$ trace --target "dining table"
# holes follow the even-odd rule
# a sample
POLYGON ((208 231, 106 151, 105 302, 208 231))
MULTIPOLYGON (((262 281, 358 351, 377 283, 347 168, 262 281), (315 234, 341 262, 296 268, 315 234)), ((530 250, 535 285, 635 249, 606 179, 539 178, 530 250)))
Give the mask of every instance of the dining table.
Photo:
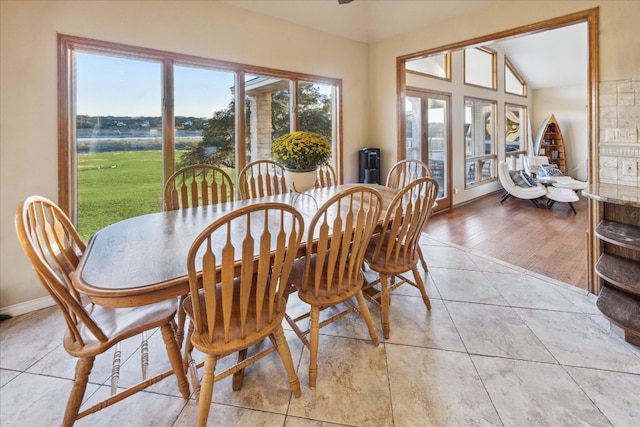
MULTIPOLYGON (((298 252, 302 256, 306 247, 308 235, 307 227, 320 206, 335 195, 355 185, 363 185, 375 188, 382 197, 382 213, 379 219, 380 224, 397 190, 377 184, 344 184, 335 186, 318 188, 301 193, 288 193, 189 208, 151 213, 126 219, 103 228, 92 236, 76 270, 72 275, 72 281, 77 290, 87 296, 92 303, 103 306, 118 308, 140 306, 183 296, 189 293, 189 282, 187 270, 187 255, 197 236, 209 225, 226 214, 243 207, 262 203, 279 202, 288 204, 296 208, 303 216, 305 228, 298 252)), ((242 388, 243 374, 242 370, 233 375, 233 390, 242 388)), ((184 331, 180 330, 175 332, 178 342, 182 342, 184 331)), ((238 361, 246 358, 246 349, 238 353, 238 361)))
MULTIPOLYGON (((333 196, 355 185, 364 185, 375 188, 382 196, 383 204, 380 223, 397 190, 377 184, 344 184, 330 187, 316 188, 303 193, 288 193, 169 211, 157 212, 134 217, 109 225, 95 233, 90 240, 72 279, 77 290, 87 296, 90 301, 98 305, 117 308, 139 306, 182 296, 189 293, 189 284, 187 272, 187 254, 196 237, 209 225, 226 214, 242 207, 267 202, 280 202, 292 205, 302 214, 306 228, 321 205, 333 196)), ((299 252, 302 256, 308 234, 305 228, 299 252)))

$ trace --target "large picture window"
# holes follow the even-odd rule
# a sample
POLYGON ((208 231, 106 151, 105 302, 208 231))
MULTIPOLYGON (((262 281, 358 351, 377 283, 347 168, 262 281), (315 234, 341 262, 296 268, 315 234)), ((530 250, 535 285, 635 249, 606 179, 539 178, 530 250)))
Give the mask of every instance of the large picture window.
POLYGON ((129 217, 162 210, 162 191, 165 180, 177 169, 190 164, 212 164, 225 168, 234 180, 237 171, 249 162, 270 157, 271 142, 289 131, 306 130, 319 133, 330 141, 334 157, 333 161, 340 180, 341 172, 339 114, 341 80, 225 62, 211 59, 68 36, 59 35, 59 174, 60 187, 59 202, 66 209, 85 240, 105 226, 129 217))

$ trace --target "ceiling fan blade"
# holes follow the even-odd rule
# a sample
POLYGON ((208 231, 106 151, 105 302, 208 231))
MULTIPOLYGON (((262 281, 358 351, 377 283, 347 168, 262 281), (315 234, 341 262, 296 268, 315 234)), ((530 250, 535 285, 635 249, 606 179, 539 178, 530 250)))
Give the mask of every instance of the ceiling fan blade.
POLYGON ((346 4, 351 2, 354 0, 338 0, 338 3, 341 4, 346 4))

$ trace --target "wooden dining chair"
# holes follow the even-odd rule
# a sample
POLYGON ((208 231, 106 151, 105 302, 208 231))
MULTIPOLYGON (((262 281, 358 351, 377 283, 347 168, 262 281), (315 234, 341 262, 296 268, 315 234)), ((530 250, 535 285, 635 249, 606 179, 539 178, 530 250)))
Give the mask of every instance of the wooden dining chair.
POLYGON ((284 168, 280 165, 271 160, 259 160, 247 164, 240 172, 238 176, 238 184, 239 198, 246 199, 278 194, 283 194, 288 192, 284 176, 284 168))
POLYGON ((399 161, 392 166, 387 176, 386 182, 386 186, 391 188, 400 189, 415 180, 422 177, 431 177, 432 175, 430 170, 427 164, 419 160, 411 159, 399 161))
POLYGON ((431 308, 430 301, 425 289, 421 275, 417 268, 418 257, 416 248, 419 244, 421 232, 431 212, 438 193, 438 184, 436 179, 426 177, 417 179, 405 186, 393 199, 384 218, 381 231, 372 237, 364 256, 365 261, 369 268, 379 274, 379 279, 364 285, 364 292, 365 296, 380 307, 382 314, 383 334, 385 338, 389 338, 390 328, 389 314, 390 298, 390 292, 403 284, 407 283, 417 288, 420 292, 427 309, 431 308), (414 274, 412 279, 407 276, 410 271, 414 274), (390 277, 396 279, 390 281, 390 277))
MULTIPOLYGON (((186 166, 180 169, 170 176, 164 186, 164 201, 165 211, 229 202, 234 200, 234 188, 232 179, 224 170, 216 166, 203 164, 186 166)), ((182 347, 184 338, 185 312, 180 307, 178 314, 176 337, 179 347, 182 347)), ((187 296, 183 295, 180 299, 180 305, 187 296)))
POLYGON ((82 297, 72 285, 71 276, 75 270, 85 249, 85 245, 79 237, 74 226, 60 208, 50 200, 39 196, 31 196, 18 205, 15 215, 15 225, 20 244, 41 282, 61 311, 67 326, 63 341, 64 348, 72 356, 78 358, 73 386, 68 399, 62 425, 71 426, 76 420, 98 411, 156 383, 175 373, 181 394, 186 400, 189 396, 189 387, 183 368, 182 360, 174 334, 173 323, 177 307, 176 299, 139 307, 123 308, 112 308, 91 304, 83 305, 82 297), (172 369, 150 379, 144 379, 136 385, 119 392, 81 412, 80 410, 95 358, 124 340, 160 327, 172 369))
POLYGON ((296 290, 299 299, 310 305, 310 311, 294 319, 287 314, 285 318, 310 352, 309 375, 309 386, 315 388, 317 379, 317 360, 320 328, 334 322, 352 311, 359 314, 366 323, 373 343, 377 346, 379 342, 367 305, 362 293, 363 278, 362 267, 364 252, 379 220, 383 199, 376 189, 365 186, 355 186, 335 195, 322 205, 312 219, 309 225, 305 256, 295 261, 290 279, 296 290), (321 310, 344 303, 337 312, 321 322, 319 320, 321 310), (310 318, 310 324, 307 329, 300 328, 301 322, 310 318), (354 296, 357 301, 357 306, 353 301, 354 296))
POLYGON ((233 181, 226 171, 216 166, 203 164, 191 165, 180 169, 170 176, 164 186, 164 202, 165 210, 175 210, 184 208, 201 206, 205 205, 229 202, 234 200, 234 190, 233 181))
POLYGON ((334 169, 331 165, 329 164, 318 167, 317 171, 316 188, 329 187, 337 185, 336 173, 334 169))
MULTIPOLYGON (((387 176, 386 185, 388 187, 400 190, 408 184, 417 179, 423 177, 432 177, 432 173, 427 164, 419 160, 411 159, 399 161, 393 165, 387 176)), ((428 271, 428 266, 420 245, 418 243, 417 250, 421 264, 425 272, 428 271)))
POLYGON ((197 237, 190 248, 187 259, 190 294, 183 304, 190 321, 185 357, 189 360, 192 379, 197 380, 195 373, 195 362, 191 356, 193 346, 205 355, 203 376, 200 389, 196 384, 198 404, 198 427, 206 425, 213 392, 214 382, 240 371, 274 351, 278 352, 287 373, 291 390, 297 398, 301 394, 300 385, 282 326, 286 303, 285 295, 292 266, 301 242, 303 230, 303 218, 297 210, 288 204, 271 202, 252 205, 238 209, 216 220, 197 237), (218 359, 261 342, 265 337, 269 337, 272 344, 216 375, 215 371, 218 359))

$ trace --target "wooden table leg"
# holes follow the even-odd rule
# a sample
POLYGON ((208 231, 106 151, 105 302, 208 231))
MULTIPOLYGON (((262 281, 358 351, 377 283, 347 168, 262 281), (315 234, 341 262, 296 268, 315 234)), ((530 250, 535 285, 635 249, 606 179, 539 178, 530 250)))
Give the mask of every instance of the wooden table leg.
MULTIPOLYGON (((234 391, 238 391, 242 388, 243 382, 244 372, 244 368, 233 374, 233 385, 232 387, 234 391)), ((238 352, 238 363, 239 363, 245 360, 247 355, 247 349, 243 349, 238 352)))

